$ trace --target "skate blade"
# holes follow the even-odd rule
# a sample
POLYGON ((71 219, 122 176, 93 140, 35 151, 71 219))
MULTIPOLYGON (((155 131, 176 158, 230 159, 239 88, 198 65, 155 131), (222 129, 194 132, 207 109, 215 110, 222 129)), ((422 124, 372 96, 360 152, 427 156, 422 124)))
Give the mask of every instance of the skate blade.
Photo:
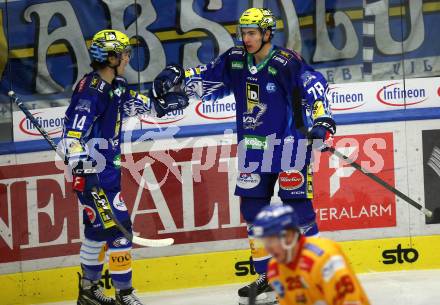
MULTIPOLYGON (((256 297, 256 300, 255 305, 277 305, 279 304, 276 297, 276 293, 273 291, 269 292, 266 292, 262 293, 256 297)), ((249 305, 249 298, 245 297, 239 297, 239 305, 249 305)))

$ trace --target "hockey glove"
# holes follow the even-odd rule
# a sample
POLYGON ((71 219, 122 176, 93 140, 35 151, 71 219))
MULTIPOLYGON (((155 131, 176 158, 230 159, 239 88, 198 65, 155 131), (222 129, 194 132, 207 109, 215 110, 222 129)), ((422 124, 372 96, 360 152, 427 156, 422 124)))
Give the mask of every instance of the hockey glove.
POLYGON ((81 160, 74 165, 72 169, 73 181, 73 190, 80 192, 90 191, 93 189, 99 189, 99 181, 97 173, 95 168, 85 164, 92 162, 84 162, 81 160))
POLYGON ((312 148, 323 152, 328 150, 328 149, 332 144, 333 140, 333 136, 336 132, 336 125, 333 119, 329 117, 320 117, 315 120, 312 128, 309 132, 308 137, 312 142, 312 148))
POLYGON ((112 87, 113 93, 120 97, 123 93, 124 94, 127 89, 128 85, 128 83, 126 79, 124 77, 120 76, 116 76, 113 80, 111 86, 112 84, 112 87))
POLYGON ((151 111, 151 99, 150 99, 146 96, 132 90, 130 90, 128 96, 128 98, 124 101, 123 108, 124 115, 128 117, 139 116, 140 116, 151 111))
POLYGON ((181 86, 184 79, 185 75, 184 71, 182 67, 178 65, 169 65, 154 79, 152 87, 152 95, 157 99, 163 99, 166 93, 170 92, 174 87, 181 86))
POLYGON ((156 114, 158 118, 160 118, 172 111, 178 110, 186 108, 189 104, 189 100, 185 93, 177 92, 167 92, 163 97, 159 99, 154 97, 153 94, 150 94, 150 98, 153 103, 156 114))

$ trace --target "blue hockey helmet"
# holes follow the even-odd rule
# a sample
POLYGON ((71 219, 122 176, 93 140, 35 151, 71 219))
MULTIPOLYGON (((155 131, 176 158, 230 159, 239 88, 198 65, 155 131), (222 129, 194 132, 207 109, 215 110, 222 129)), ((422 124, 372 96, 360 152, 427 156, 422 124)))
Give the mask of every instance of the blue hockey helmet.
POLYGON ((263 208, 257 216, 253 224, 253 233, 256 238, 261 238, 271 236, 281 236, 286 229, 294 229, 299 230, 299 221, 297 216, 295 212, 292 207, 288 206, 283 206, 279 205, 277 206, 267 206, 263 208))

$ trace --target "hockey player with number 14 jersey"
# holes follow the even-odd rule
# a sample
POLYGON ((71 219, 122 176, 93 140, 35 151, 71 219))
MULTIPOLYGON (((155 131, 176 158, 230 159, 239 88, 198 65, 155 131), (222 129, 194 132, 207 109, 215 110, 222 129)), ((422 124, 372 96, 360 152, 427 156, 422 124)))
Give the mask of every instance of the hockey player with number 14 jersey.
MULTIPOLYGON (((302 231, 309 236, 318 234, 314 211, 311 200, 313 195, 312 184, 312 175, 310 162, 312 150, 309 140, 316 140, 313 146, 318 149, 325 149, 324 142, 330 140, 336 129, 326 97, 327 83, 324 77, 308 65, 298 53, 274 45, 270 42, 276 30, 276 20, 270 10, 259 8, 252 8, 245 11, 240 18, 237 36, 243 43, 243 47, 233 47, 209 64, 186 70, 184 88, 190 98, 202 98, 204 103, 214 103, 219 99, 232 93, 236 101, 239 173, 235 194, 241 198, 241 212, 249 227, 248 231, 254 266, 260 276, 255 282, 239 290, 239 295, 244 300, 249 296, 250 286, 256 286, 258 295, 270 291, 266 276, 267 264, 270 257, 261 245, 253 239, 251 225, 259 211, 270 202, 277 179, 280 187, 279 196, 284 204, 292 206, 298 214, 302 231)), ((167 73, 172 75, 171 69, 160 74, 153 84, 154 95, 159 97, 170 89, 165 82, 167 73)), ((269 304, 277 301, 273 298, 264 303, 269 304)))
POLYGON ((132 282, 131 255, 132 243, 119 230, 112 219, 105 216, 102 208, 104 204, 110 207, 115 218, 131 233, 132 227, 129 213, 121 195, 121 159, 122 121, 129 116, 150 115, 162 116, 170 110, 186 108, 188 99, 185 95, 173 92, 166 94, 160 101, 153 98, 144 96, 127 88, 127 82, 123 76, 130 59, 131 49, 128 36, 119 31, 110 29, 100 31, 94 35, 90 49, 92 72, 85 75, 77 85, 73 93, 70 104, 65 114, 63 135, 59 147, 64 149, 64 154, 73 174, 73 187, 84 210, 84 238, 80 251, 81 272, 77 305, 143 305, 133 292, 132 282), (116 291, 115 299, 106 296, 99 285, 106 255, 108 254, 110 275, 116 291))

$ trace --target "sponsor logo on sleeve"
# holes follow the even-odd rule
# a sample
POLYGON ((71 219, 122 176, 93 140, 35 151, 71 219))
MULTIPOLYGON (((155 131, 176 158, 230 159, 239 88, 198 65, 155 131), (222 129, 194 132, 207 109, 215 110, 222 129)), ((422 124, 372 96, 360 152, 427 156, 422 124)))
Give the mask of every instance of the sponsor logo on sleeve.
POLYGON ((240 174, 237 178, 237 186, 243 189, 250 189, 254 188, 260 184, 261 178, 259 174, 251 173, 240 173, 240 174))
POLYGON ((98 90, 99 92, 103 93, 105 86, 106 83, 103 81, 101 81, 99 85, 98 90))
POLYGON ((292 54, 287 52, 283 50, 281 50, 279 51, 279 55, 280 55, 284 57, 288 60, 290 60, 293 56, 292 54))
POLYGON ((240 49, 232 49, 230 53, 232 55, 237 54, 242 55, 244 54, 244 50, 240 49))
POLYGON ((315 245, 310 243, 306 243, 304 246, 304 249, 306 249, 312 252, 318 256, 322 256, 324 253, 324 251, 319 247, 315 245))
POLYGON ((325 282, 326 282, 330 281, 333 276, 334 276, 336 272, 346 267, 345 261, 343 257, 339 255, 333 255, 335 256, 331 256, 322 269, 322 276, 325 282))
POLYGON ((98 76, 95 75, 95 77, 94 75, 90 83, 89 87, 95 89, 97 88, 99 84, 99 80, 100 80, 98 76))
POLYGON ((282 57, 278 56, 274 56, 273 58, 274 60, 279 62, 285 66, 287 65, 287 60, 282 57))

